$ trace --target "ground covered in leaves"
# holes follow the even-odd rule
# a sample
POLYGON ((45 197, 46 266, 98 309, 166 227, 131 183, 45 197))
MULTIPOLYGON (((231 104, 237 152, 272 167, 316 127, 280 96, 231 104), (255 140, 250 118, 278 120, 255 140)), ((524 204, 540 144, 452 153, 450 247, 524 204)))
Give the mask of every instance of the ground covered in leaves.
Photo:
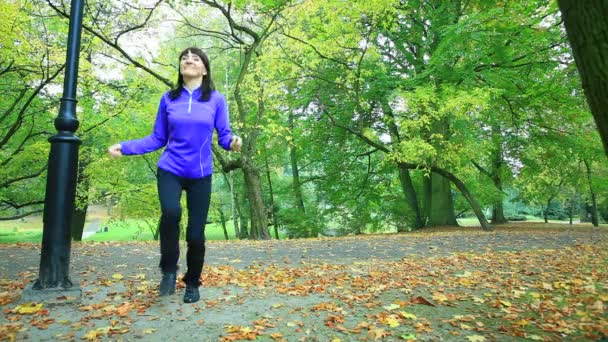
POLYGON ((158 248, 156 243, 76 243, 72 245, 71 277, 82 289, 81 299, 63 298, 73 304, 51 305, 29 301, 21 296, 23 287, 37 277, 40 250, 38 244, 0 245, 0 340, 182 340, 226 341, 249 340, 272 341, 354 341, 397 340, 437 341, 598 340, 608 335, 608 229, 579 226, 528 224, 502 226, 490 233, 470 228, 444 228, 415 233, 306 240, 209 242, 200 303, 182 304, 183 284, 178 284, 177 295, 158 298, 158 248))

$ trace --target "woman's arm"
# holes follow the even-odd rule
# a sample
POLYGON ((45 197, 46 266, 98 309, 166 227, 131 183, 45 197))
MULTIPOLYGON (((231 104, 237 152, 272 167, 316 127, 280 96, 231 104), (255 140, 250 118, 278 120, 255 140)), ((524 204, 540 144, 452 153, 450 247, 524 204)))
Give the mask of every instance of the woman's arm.
POLYGON ((168 128, 166 106, 166 94, 161 98, 158 110, 157 115, 152 134, 140 139, 125 141, 120 143, 120 149, 122 154, 127 155, 136 155, 151 152, 159 149, 165 146, 168 140, 168 128))
POLYGON ((218 144, 226 150, 231 151, 231 144, 233 137, 230 126, 229 119, 227 104, 225 99, 223 95, 220 95, 217 105, 214 125, 218 136, 218 144))

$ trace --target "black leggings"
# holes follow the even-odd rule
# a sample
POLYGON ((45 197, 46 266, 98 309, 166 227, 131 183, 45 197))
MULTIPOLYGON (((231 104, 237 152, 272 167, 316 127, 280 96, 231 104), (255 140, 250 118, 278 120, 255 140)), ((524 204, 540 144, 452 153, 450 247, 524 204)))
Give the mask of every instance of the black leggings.
POLYGON ((161 254, 160 267, 163 273, 168 272, 176 272, 179 255, 179 224, 182 212, 180 201, 182 190, 186 191, 187 198, 188 222, 186 234, 186 239, 188 243, 187 258, 187 271, 183 279, 186 284, 200 286, 200 277, 204 263, 205 247, 205 235, 204 231, 208 213, 211 193, 211 175, 203 178, 191 179, 180 177, 158 167, 157 181, 159 198, 162 212, 159 226, 160 234, 160 244, 161 254))

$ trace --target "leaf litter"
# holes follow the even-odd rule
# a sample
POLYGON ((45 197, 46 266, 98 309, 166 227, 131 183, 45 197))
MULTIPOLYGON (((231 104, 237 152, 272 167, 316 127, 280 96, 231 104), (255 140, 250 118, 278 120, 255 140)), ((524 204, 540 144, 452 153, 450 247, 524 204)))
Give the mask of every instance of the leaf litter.
MULTIPOLYGON (((403 255, 397 260, 377 257, 346 262, 339 260, 339 250, 331 252, 337 260, 305 259, 298 262, 283 258, 248 260, 247 250, 252 248, 267 254, 270 248, 296 249, 310 241, 296 240, 267 243, 239 241, 234 243, 221 243, 222 248, 230 248, 233 252, 225 260, 204 266, 202 301, 191 306, 180 303, 182 286, 175 297, 166 304, 158 296, 154 267, 138 268, 98 264, 84 266, 79 274, 87 300, 77 307, 63 306, 45 307, 43 303, 20 303, 18 294, 37 274, 31 271, 20 272, 16 277, 0 279, 0 303, 3 315, 0 325, 0 338, 8 340, 42 337, 60 340, 95 340, 152 336, 169 337, 166 327, 195 336, 203 334, 217 340, 234 341, 265 338, 271 340, 333 340, 337 341, 398 339, 405 340, 448 340, 456 337, 469 341, 499 340, 507 336, 532 340, 598 339, 608 335, 606 308, 608 301, 608 253, 605 243, 573 243, 552 248, 514 248, 507 250, 508 235, 500 240, 501 250, 490 248, 455 252, 444 255, 428 254, 403 255), (183 325, 199 327, 193 331, 177 328, 183 325)), ((92 257, 100 247, 106 248, 99 254, 106 255, 112 244, 79 245, 92 257)), ((391 236, 351 238, 385 246, 390 243, 391 236)), ((129 248, 138 245, 138 253, 144 255, 154 250, 156 245, 128 243, 129 248)), ((316 239, 324 244, 343 243, 346 239, 316 239)), ((469 234, 466 238, 473 242, 477 234, 464 231, 450 234, 469 234)), ((522 239, 513 239, 515 247, 525 247, 522 239)), ((314 247, 307 245, 308 254, 314 254, 314 247)), ((547 232, 534 232, 535 238, 547 232)))

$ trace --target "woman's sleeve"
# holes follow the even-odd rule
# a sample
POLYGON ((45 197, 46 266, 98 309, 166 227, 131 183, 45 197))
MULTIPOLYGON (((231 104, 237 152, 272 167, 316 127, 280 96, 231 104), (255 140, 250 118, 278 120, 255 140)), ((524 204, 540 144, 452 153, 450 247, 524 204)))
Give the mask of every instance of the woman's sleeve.
POLYGON ((226 150, 230 151, 230 144, 232 139, 232 135, 230 127, 228 110, 226 101, 224 96, 220 96, 217 106, 214 125, 218 136, 218 144, 226 150))
POLYGON ((134 155, 143 154, 157 150, 163 147, 167 144, 168 134, 168 127, 165 95, 164 94, 160 101, 160 102, 152 134, 140 139, 121 142, 121 152, 125 155, 134 155))

